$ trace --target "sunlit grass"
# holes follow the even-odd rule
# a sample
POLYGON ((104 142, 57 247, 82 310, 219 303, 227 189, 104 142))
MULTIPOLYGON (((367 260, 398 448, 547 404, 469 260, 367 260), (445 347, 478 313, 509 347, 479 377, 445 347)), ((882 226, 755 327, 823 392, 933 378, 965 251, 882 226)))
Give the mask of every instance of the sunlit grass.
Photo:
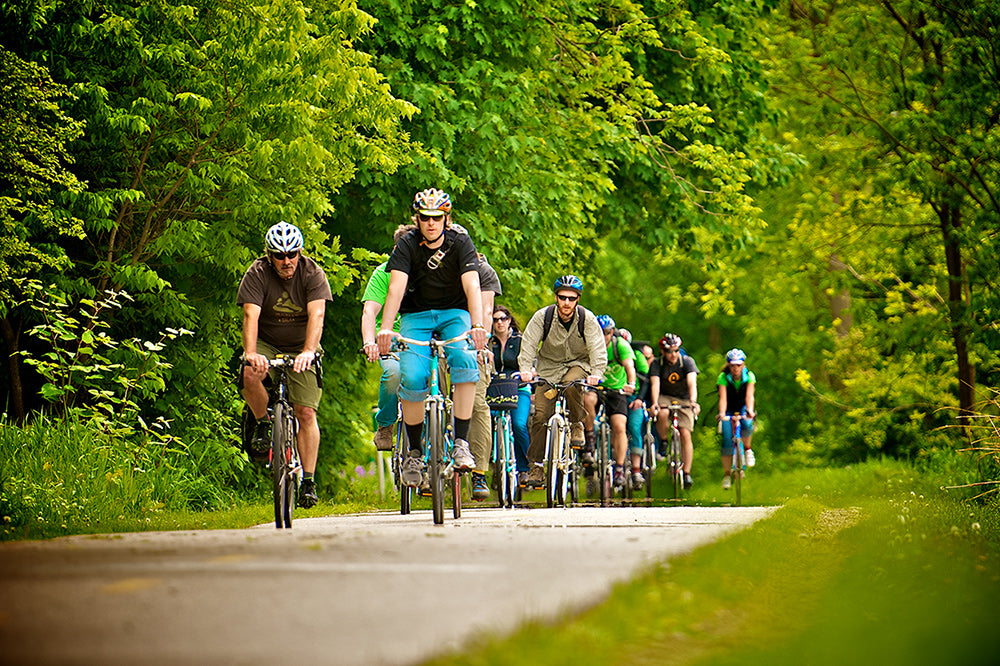
MULTIPOLYGON (((1000 592, 1000 522, 998 506, 970 502, 940 489, 940 480, 904 464, 875 462, 847 468, 752 476, 752 485, 766 502, 783 504, 775 516, 727 539, 653 569, 629 583, 618 586, 606 602, 579 615, 554 623, 533 622, 507 639, 479 638, 459 653, 429 661, 433 664, 522 664, 526 654, 537 664, 806 664, 879 663, 897 664, 994 663, 1000 642, 993 626, 995 600, 1000 592)), ((703 488, 705 495, 717 495, 715 489, 703 488)))

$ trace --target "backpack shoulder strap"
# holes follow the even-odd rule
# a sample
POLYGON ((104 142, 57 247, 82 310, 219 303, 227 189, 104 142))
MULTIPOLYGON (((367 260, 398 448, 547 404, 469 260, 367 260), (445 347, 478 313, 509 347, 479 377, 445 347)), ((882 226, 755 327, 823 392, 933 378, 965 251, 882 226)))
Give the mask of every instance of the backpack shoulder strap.
MULTIPOLYGON (((548 305, 545 311, 543 323, 543 332, 541 340, 545 341, 553 323, 556 305, 548 305)), ((581 306, 577 306, 578 331, 582 339, 586 342, 585 329, 585 311, 581 306)))
POLYGON ((543 333, 541 339, 544 342, 548 335, 554 318, 555 305, 549 305, 545 310, 543 322, 543 333))

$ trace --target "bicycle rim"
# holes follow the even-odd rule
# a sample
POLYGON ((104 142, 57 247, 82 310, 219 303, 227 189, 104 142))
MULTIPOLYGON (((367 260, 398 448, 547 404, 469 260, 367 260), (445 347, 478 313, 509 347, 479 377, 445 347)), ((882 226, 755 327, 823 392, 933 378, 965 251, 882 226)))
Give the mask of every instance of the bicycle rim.
POLYGON ((428 440, 430 445, 429 456, 430 461, 428 472, 430 476, 430 483, 432 491, 432 500, 433 520, 435 524, 444 524, 444 495, 442 467, 443 444, 440 427, 440 415, 435 407, 429 412, 426 426, 428 440))
POLYGON ((645 488, 646 496, 648 500, 654 496, 652 490, 654 473, 656 466, 655 452, 653 448, 653 443, 649 441, 645 441, 643 449, 643 453, 645 488))

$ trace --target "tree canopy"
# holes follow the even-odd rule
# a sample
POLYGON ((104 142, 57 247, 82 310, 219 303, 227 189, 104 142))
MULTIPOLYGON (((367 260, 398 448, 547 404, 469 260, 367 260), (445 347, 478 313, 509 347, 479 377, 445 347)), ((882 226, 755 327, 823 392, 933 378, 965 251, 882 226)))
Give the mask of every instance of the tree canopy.
POLYGON ((638 337, 654 341, 668 329, 681 335, 705 369, 706 392, 727 348, 744 347, 758 377, 773 449, 791 463, 829 458, 859 459, 875 453, 908 456, 954 440, 934 428, 979 410, 996 382, 998 167, 1000 9, 973 0, 727 1, 627 0, 520 3, 437 0, 253 0, 0 2, 0 274, 6 410, 17 420, 45 408, 46 362, 94 368, 95 358, 136 367, 124 384, 112 377, 63 382, 62 409, 83 408, 143 380, 148 390, 128 394, 144 424, 164 417, 191 457, 240 474, 234 439, 239 400, 227 378, 231 359, 241 351, 234 293, 245 268, 262 250, 263 230, 279 220, 294 222, 306 233, 306 251, 326 269, 334 294, 323 339, 328 377, 321 413, 326 470, 364 454, 374 376, 358 354, 359 295, 371 270, 383 259, 416 191, 433 185, 451 192, 456 216, 501 275, 507 305, 526 315, 547 301, 554 276, 575 272, 587 281, 587 307, 610 314, 638 337), (846 417, 845 437, 828 434, 846 417), (99 334, 123 345, 101 348, 99 334))

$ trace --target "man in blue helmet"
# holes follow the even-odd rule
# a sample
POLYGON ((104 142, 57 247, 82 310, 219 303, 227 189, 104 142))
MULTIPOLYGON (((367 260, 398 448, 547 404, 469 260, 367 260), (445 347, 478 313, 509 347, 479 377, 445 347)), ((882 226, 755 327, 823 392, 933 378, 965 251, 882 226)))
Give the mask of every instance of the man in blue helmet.
MULTIPOLYGON (((597 385, 603 376, 607 363, 607 352, 603 333, 594 314, 578 304, 583 288, 583 282, 574 275, 565 275, 556 280, 553 288, 556 300, 555 304, 541 308, 532 316, 524 330, 518 363, 522 380, 530 381, 537 376, 551 383, 563 383, 584 379, 591 385, 597 385)), ((547 422, 554 412, 554 400, 546 395, 547 387, 539 386, 535 392, 535 412, 530 428, 530 443, 527 455, 530 465, 525 485, 540 488, 545 482, 543 463, 547 422)), ((588 412, 584 404, 582 388, 574 387, 566 391, 571 428, 571 444, 575 447, 583 447, 585 440, 585 430, 593 431, 594 414, 588 412)))

